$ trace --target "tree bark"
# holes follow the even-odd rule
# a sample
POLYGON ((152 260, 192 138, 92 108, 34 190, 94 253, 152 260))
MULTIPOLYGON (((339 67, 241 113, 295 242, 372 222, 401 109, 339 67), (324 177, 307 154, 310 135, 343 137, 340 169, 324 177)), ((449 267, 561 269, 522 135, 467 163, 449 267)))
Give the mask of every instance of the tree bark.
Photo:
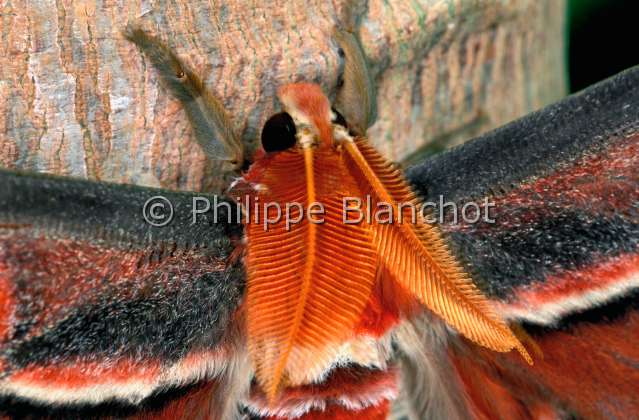
POLYGON ((136 21, 165 41, 205 79, 208 88, 224 102, 248 150, 255 150, 263 122, 279 107, 273 93, 281 83, 299 80, 317 81, 334 97, 340 61, 331 33, 335 26, 352 28, 359 35, 370 64, 378 91, 378 119, 369 131, 370 138, 387 156, 400 162, 428 144, 452 144, 502 124, 557 99, 565 94, 564 45, 563 34, 565 1, 561 0, 362 0, 245 2, 240 0, 123 1, 17 0, 3 2, 0 11, 0 165, 9 168, 51 173, 100 180, 199 191, 219 190, 218 163, 208 160, 193 137, 181 104, 160 85, 157 73, 121 32, 128 21, 136 21))

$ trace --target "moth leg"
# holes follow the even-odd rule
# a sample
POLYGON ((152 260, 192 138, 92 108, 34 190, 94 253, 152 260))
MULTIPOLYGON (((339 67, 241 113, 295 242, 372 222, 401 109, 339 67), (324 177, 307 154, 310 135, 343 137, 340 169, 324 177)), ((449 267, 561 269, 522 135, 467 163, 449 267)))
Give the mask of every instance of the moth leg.
POLYGON ((240 170, 244 164, 244 149, 240 139, 234 131, 230 119, 221 102, 205 88, 203 81, 159 39, 147 33, 138 26, 129 23, 123 33, 126 38, 133 43, 147 56, 159 73, 163 82, 176 98, 182 102, 193 128, 196 139, 208 157, 213 160, 229 162, 233 170, 240 170))
POLYGON ((373 83, 362 47, 353 33, 336 28, 334 36, 341 50, 344 54, 344 68, 341 81, 342 85, 337 94, 335 106, 345 118, 348 123, 350 129, 359 135, 364 135, 368 127, 372 124, 376 117, 376 96, 373 83))

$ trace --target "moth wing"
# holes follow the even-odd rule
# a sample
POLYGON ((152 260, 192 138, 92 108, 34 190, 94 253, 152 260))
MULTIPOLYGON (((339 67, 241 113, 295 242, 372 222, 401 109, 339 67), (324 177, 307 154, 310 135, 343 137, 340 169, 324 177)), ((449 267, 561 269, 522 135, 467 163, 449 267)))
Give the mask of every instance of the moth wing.
POLYGON ((447 344, 448 363, 455 367, 458 385, 474 415, 488 418, 509 413, 508 418, 536 418, 543 415, 584 418, 622 418, 639 410, 639 312, 636 304, 639 287, 639 68, 634 68, 455 149, 432 158, 407 171, 409 180, 426 201, 454 203, 459 212, 467 203, 478 203, 480 213, 458 214, 456 222, 449 206, 442 228, 454 253, 462 260, 483 293, 493 302, 498 314, 511 322, 532 354, 535 366, 529 366, 513 355, 487 352, 454 337, 447 344), (484 219, 485 202, 488 206, 488 221, 484 219))
POLYGON ((240 225, 224 222, 226 214, 216 224, 208 214, 199 215, 197 223, 192 224, 193 194, 0 171, 0 321, 0 411, 11 413, 18 410, 51 412, 64 416, 79 412, 104 414, 112 411, 129 414, 142 410, 194 410, 196 398, 213 418, 234 409, 238 392, 247 387, 250 379, 236 312, 243 290, 242 268, 226 261, 234 246, 228 237, 241 235, 240 225), (153 226, 144 219, 168 214, 168 206, 173 207, 173 219, 164 226, 153 226), (225 398, 210 395, 204 404, 202 388, 221 389, 225 398), (194 395, 192 402, 184 402, 187 395, 194 395), (163 205, 151 210, 147 203, 163 205))

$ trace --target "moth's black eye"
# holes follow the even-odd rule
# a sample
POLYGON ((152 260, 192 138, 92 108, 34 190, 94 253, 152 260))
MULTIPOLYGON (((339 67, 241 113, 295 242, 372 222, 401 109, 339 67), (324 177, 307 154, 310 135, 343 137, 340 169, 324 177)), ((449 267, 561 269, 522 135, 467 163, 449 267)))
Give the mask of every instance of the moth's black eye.
POLYGON ((342 114, 338 112, 335 108, 331 108, 335 116, 332 122, 339 125, 343 126, 343 127, 348 129, 348 126, 346 121, 342 114))
POLYGON ((270 117, 266 122, 262 130, 261 139, 263 148, 267 152, 283 151, 295 145, 296 141, 296 130, 294 122, 291 116, 285 112, 281 112, 270 117))

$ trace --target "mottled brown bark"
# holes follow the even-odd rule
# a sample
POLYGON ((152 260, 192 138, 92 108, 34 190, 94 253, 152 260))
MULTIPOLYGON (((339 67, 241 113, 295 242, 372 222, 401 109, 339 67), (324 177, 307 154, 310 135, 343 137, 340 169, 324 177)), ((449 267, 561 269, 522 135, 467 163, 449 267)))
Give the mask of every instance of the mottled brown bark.
POLYGON ((264 120, 278 107, 273 95, 277 86, 286 80, 318 80, 329 93, 335 94, 340 61, 331 30, 337 25, 356 29, 369 59, 378 92, 378 120, 369 131, 371 139, 387 156, 400 161, 421 147, 432 142, 453 143, 499 125, 561 97, 565 91, 563 52, 564 0, 361 0, 248 2, 233 0, 119 1, 19 0, 0 2, 0 166, 86 178, 190 190, 216 189, 217 163, 208 161, 193 137, 181 104, 160 85, 157 73, 134 46, 120 34, 127 21, 136 21, 164 40, 205 79, 207 86, 221 99, 232 115, 234 126, 251 151, 264 120))

